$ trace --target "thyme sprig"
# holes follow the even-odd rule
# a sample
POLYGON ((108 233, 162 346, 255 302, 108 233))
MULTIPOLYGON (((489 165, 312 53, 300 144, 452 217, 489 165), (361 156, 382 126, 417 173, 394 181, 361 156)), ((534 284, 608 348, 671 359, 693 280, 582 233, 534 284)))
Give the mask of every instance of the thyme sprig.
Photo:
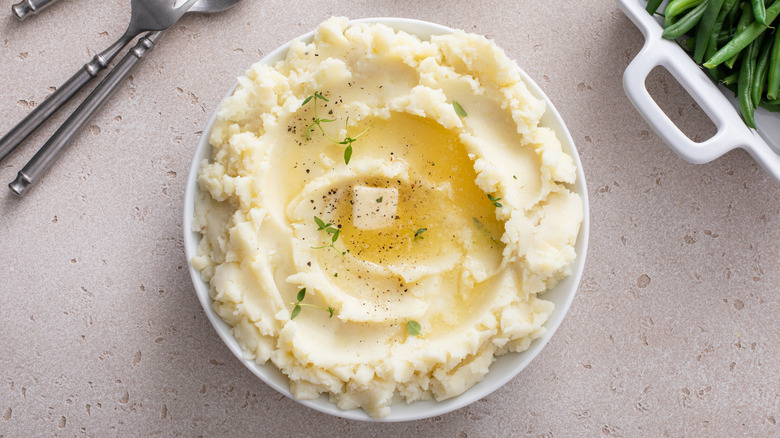
POLYGON ((424 238, 422 235, 426 230, 427 232, 427 228, 420 228, 416 230, 414 234, 414 241, 421 240, 425 239, 424 238))
POLYGON ((334 245, 338 238, 340 234, 341 229, 334 227, 332 223, 326 223, 321 219, 314 215, 314 220, 318 227, 318 231, 324 231, 331 236, 331 242, 327 245, 316 247, 311 247, 312 249, 316 249, 331 248, 344 257, 349 250, 343 252, 337 249, 334 245))
POLYGON ((319 91, 315 91, 312 95, 308 96, 303 102, 301 106, 305 106, 309 101, 314 101, 313 118, 313 122, 308 126, 306 134, 306 140, 310 140, 313 131, 316 125, 319 129, 326 138, 332 142, 338 143, 327 135, 321 123, 326 123, 335 121, 335 119, 320 119, 317 115, 317 107, 316 102, 318 99, 328 103, 330 101, 322 95, 319 91))
POLYGON ((301 105, 304 106, 312 100, 314 105, 313 114, 313 122, 308 126, 306 134, 306 140, 310 140, 315 127, 318 128, 325 137, 334 144, 345 145, 344 154, 344 158, 345 164, 349 164, 353 152, 353 148, 352 144, 370 128, 370 126, 359 134, 353 137, 349 133, 349 117, 346 118, 345 126, 346 134, 344 139, 340 141, 334 139, 327 134, 322 125, 323 123, 327 123, 335 121, 335 119, 329 119, 319 118, 317 114, 317 100, 321 100, 325 102, 329 102, 329 100, 323 96, 321 92, 315 91, 313 94, 305 98, 301 105))
POLYGON ((294 306, 290 317, 291 320, 300 314, 303 305, 304 306, 315 308, 325 311, 329 313, 329 318, 333 317, 335 309, 331 307, 326 308, 319 306, 302 302, 305 297, 306 292, 306 288, 302 288, 297 295, 297 302, 293 302, 289 303, 294 306))
POLYGON ((496 198, 489 194, 487 194, 488 199, 490 200, 495 207, 500 208, 504 206, 499 202, 497 202, 503 199, 501 198, 496 198))
POLYGON ((490 232, 480 220, 475 217, 472 217, 473 222, 476 227, 479 231, 483 233, 490 238, 491 241, 496 244, 500 243, 494 238, 490 232))

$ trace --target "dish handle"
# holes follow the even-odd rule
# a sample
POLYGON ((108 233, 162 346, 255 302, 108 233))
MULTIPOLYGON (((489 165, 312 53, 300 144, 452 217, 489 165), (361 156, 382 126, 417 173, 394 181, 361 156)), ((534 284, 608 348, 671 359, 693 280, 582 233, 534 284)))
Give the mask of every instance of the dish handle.
POLYGON ((662 39, 647 38, 644 47, 626 69, 624 73, 623 82, 626 93, 638 111, 658 134, 668 143, 676 153, 688 161, 699 164, 709 162, 737 147, 748 147, 746 140, 754 136, 748 129, 729 101, 706 75, 675 42, 662 39), (645 82, 651 71, 658 66, 664 66, 704 111, 717 128, 716 134, 707 140, 697 143, 688 138, 663 111, 648 92, 645 82))

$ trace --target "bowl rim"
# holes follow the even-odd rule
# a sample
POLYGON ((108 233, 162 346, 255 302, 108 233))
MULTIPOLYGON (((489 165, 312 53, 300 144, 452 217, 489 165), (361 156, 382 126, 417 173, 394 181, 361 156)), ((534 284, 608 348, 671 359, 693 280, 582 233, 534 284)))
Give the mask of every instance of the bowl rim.
MULTIPOLYGON (((374 422, 395 422, 419 420, 445 414, 461 408, 489 395, 515 377, 537 356, 550 340, 562 322, 575 296, 584 270, 589 238, 590 215, 588 194, 583 167, 573 139, 560 114, 545 93, 522 69, 518 67, 520 76, 534 96, 545 101, 546 109, 541 125, 550 127, 555 130, 565 152, 572 156, 576 166, 576 182, 568 188, 581 196, 583 204, 583 219, 575 246, 577 253, 575 260, 571 263, 571 273, 554 288, 543 293, 543 298, 556 291, 563 294, 563 299, 555 303, 555 309, 544 325, 546 333, 532 342, 529 348, 519 353, 508 353, 494 359, 488 372, 483 379, 458 396, 442 401, 429 400, 410 403, 393 402, 390 416, 380 419, 372 418, 361 409, 343 410, 328 400, 327 395, 323 394, 317 399, 301 400, 294 397, 289 390, 287 376, 281 373, 270 361, 261 366, 252 360, 246 358, 230 331, 231 327, 214 311, 209 293, 210 286, 202 280, 200 272, 193 267, 191 259, 195 255, 201 236, 192 230, 195 202, 198 195, 197 175, 202 160, 210 155, 209 137, 220 107, 226 98, 232 95, 238 84, 233 86, 212 113, 198 141, 189 167, 184 196, 183 222, 184 250, 190 276, 197 297, 207 317, 219 336, 228 348, 254 375, 278 392, 299 403, 320 412, 347 419, 374 422), (507 371, 501 373, 495 371, 499 366, 507 371)), ((372 17, 347 21, 349 25, 364 23, 379 23, 426 39, 433 35, 451 34, 455 29, 422 20, 393 17, 372 17)), ((272 65, 284 55, 294 40, 311 41, 315 31, 311 31, 284 44, 255 62, 272 65)))

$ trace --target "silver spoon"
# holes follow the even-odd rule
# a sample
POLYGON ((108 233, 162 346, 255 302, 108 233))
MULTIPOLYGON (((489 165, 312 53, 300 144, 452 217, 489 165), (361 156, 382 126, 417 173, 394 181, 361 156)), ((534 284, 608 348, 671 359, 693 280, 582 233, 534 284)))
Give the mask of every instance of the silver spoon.
POLYGON ((104 51, 98 54, 52 94, 39 105, 26 117, 0 140, 0 162, 4 158, 87 83, 109 64, 114 57, 130 42, 143 32, 164 30, 174 24, 197 0, 189 0, 181 6, 175 8, 176 0, 132 0, 131 7, 131 19, 128 27, 124 34, 114 43, 104 51))
MULTIPOLYGON (((10 190, 21 197, 32 184, 38 180, 53 163, 59 155, 67 146, 71 140, 89 121, 106 100, 111 96, 139 62, 152 48, 162 33, 161 31, 146 33, 138 42, 123 58, 95 89, 25 166, 17 175, 16 179, 9 185, 10 190)), ((209 13, 223 12, 236 4, 241 0, 198 0, 188 12, 209 13)))

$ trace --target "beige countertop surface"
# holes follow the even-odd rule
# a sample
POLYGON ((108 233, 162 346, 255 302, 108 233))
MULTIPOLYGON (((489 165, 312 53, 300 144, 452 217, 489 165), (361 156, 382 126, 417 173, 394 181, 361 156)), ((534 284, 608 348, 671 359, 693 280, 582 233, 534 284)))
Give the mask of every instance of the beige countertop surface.
MULTIPOLYGON (((246 0, 230 11, 212 16, 184 16, 41 181, 23 200, 1 187, 0 199, 0 436, 313 436, 777 436, 780 432, 780 187, 744 151, 734 151, 709 164, 692 165, 677 157, 635 111, 622 90, 621 73, 643 44, 640 33, 611 0, 580 3, 561 0, 464 1, 246 0), (422 19, 492 37, 545 90, 566 121, 582 158, 591 205, 591 232, 585 273, 569 313, 547 347, 524 371, 498 391, 469 406, 443 416, 407 423, 381 424, 350 421, 321 414, 280 395, 248 371, 221 342, 195 297, 183 251, 182 224, 183 194, 190 160, 203 126, 239 74, 265 54, 333 15, 350 17, 395 16, 422 19)), ((21 24, 10 18, 11 0, 1 0, 0 31, 0 132, 4 133, 86 61, 121 35, 129 17, 129 1, 64 0, 21 24)), ((657 74, 648 86, 694 139, 704 140, 715 131, 669 75, 657 74)), ((51 123, 0 165, 0 183, 8 183, 56 127, 51 123)))

